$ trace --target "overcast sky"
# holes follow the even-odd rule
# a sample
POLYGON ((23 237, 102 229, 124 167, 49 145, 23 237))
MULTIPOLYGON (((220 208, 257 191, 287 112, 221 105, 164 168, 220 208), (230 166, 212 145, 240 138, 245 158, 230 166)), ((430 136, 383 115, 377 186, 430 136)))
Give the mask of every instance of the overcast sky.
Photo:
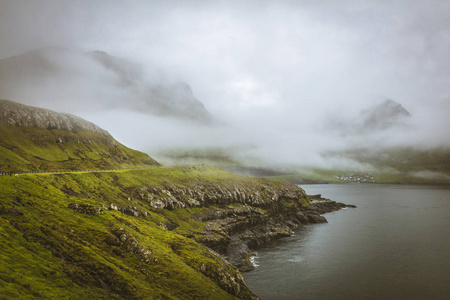
MULTIPOLYGON (((204 140, 210 147, 212 143, 257 145, 261 156, 289 161, 303 152, 303 156, 317 159, 319 152, 345 148, 350 143, 365 144, 367 139, 343 138, 331 130, 327 124, 352 118, 360 111, 386 98, 390 98, 402 104, 412 115, 411 127, 416 131, 394 130, 387 135, 377 134, 373 137, 378 140, 416 144, 447 144, 450 140, 449 132, 450 86, 450 1, 435 0, 419 1, 410 0, 400 1, 317 1, 313 0, 281 1, 174 1, 16 0, 0 0, 0 59, 38 48, 53 46, 73 47, 85 51, 100 50, 141 63, 149 69, 161 69, 172 77, 187 82, 196 96, 212 114, 237 128, 246 128, 234 136, 226 129, 212 131, 206 128, 172 126, 162 120, 166 133, 157 142, 178 146, 183 142, 204 140), (183 137, 170 142, 168 137, 178 134, 183 137), (304 147, 312 147, 314 151, 305 151, 304 147), (183 128, 187 131, 179 134, 179 128, 183 128), (223 134, 223 139, 217 139, 218 134, 223 134)), ((111 128, 106 129, 123 136, 134 146, 146 147, 106 121, 107 115, 98 116, 86 115, 111 128)), ((141 118, 133 116, 135 122, 141 118)))

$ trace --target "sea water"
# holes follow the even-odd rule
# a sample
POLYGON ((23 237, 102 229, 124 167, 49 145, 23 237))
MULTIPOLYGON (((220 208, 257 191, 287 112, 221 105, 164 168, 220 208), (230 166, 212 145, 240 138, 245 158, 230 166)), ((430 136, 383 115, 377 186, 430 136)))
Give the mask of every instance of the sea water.
POLYGON ((354 204, 358 208, 349 208, 324 215, 329 223, 308 225, 297 230, 293 236, 275 241, 257 250, 257 254, 253 259, 256 267, 255 271, 244 273, 245 280, 250 289, 262 299, 450 299, 450 188, 422 186, 360 184, 306 185, 302 186, 308 194, 320 194, 324 197, 348 204, 354 204))

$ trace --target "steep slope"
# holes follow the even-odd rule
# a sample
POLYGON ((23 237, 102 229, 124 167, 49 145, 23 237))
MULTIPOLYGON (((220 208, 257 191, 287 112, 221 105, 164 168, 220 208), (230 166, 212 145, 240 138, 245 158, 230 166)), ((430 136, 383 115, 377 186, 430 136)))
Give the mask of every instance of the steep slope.
POLYGON ((221 258, 189 238, 164 228, 164 224, 175 222, 191 223, 197 228, 203 227, 202 223, 185 220, 183 214, 189 215, 188 211, 174 212, 154 209, 147 203, 131 197, 126 189, 140 188, 144 180, 150 185, 158 180, 161 173, 152 174, 151 171, 137 172, 123 172, 72 174, 63 175, 27 174, 18 177, 1 176, 0 203, 0 242, 1 246, 0 293, 3 299, 35 298, 52 299, 61 297, 69 299, 181 299, 188 297, 203 299, 234 299, 233 295, 251 299, 251 294, 245 286, 239 273, 221 258))
MULTIPOLYGON (((320 214, 347 206, 317 196, 309 197, 297 186, 251 177, 233 174, 218 168, 202 166, 105 171, 27 173, 16 176, 0 176, 0 294, 2 299, 190 299, 258 299, 247 288, 239 271, 252 269, 250 258, 253 248, 272 239, 290 235, 292 230, 304 224, 326 222, 320 214)), ((2 101, 2 162, 14 162, 16 168, 66 167, 65 154, 76 166, 109 164, 120 167, 152 161, 148 156, 120 145, 108 133, 92 124, 76 117, 2 101), (91 158, 89 153, 96 153, 100 159, 91 158), (107 156, 111 151, 120 157, 107 156), (80 141, 88 137, 86 144, 80 141)))
POLYGON ((235 175, 220 169, 202 166, 142 169, 140 170, 57 174, 23 174, 18 177, 0 176, 0 260, 0 289, 3 299, 34 297, 49 299, 64 297, 68 299, 166 299, 255 299, 246 286, 238 270, 222 258, 224 257, 244 271, 250 268, 251 248, 275 238, 287 236, 302 224, 326 221, 319 214, 346 206, 320 198, 309 199, 299 187, 251 177, 235 175))
POLYGON ((146 154, 128 148, 120 144, 106 131, 93 124, 75 116, 57 113, 44 109, 28 106, 5 100, 0 100, 0 171, 5 172, 35 171, 40 170, 65 170, 110 169, 151 166, 159 164, 146 154))
POLYGON ((191 89, 186 83, 164 79, 161 75, 147 76, 145 69, 139 64, 98 51, 84 53, 79 51, 63 48, 46 48, 37 50, 0 60, 0 99, 10 99, 30 105, 44 106, 50 109, 61 111, 80 112, 84 110, 97 111, 108 109, 126 109, 132 111, 137 111, 159 116, 172 116, 185 120, 193 120, 207 123, 213 119, 204 106, 194 95, 191 89))

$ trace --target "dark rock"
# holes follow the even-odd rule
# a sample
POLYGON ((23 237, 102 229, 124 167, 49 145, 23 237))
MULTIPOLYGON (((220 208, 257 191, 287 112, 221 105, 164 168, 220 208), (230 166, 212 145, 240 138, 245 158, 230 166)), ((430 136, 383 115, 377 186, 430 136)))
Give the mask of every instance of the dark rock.
POLYGON ((170 231, 171 231, 177 228, 178 226, 179 228, 179 224, 176 222, 166 222, 164 223, 158 224, 162 227, 170 231))
POLYGON ((232 295, 237 296, 241 293, 241 288, 246 286, 242 275, 238 272, 233 272, 231 266, 223 266, 218 268, 210 263, 201 263, 199 270, 206 276, 213 279, 218 285, 232 295))
POLYGON ((110 235, 106 237, 105 240, 106 243, 113 246, 120 246, 121 242, 117 237, 118 236, 112 235, 110 235))
POLYGON ((119 242, 114 239, 110 238, 106 242, 114 243, 119 246, 127 252, 139 255, 142 261, 148 263, 156 262, 156 259, 152 256, 152 252, 150 249, 143 247, 135 237, 123 228, 119 228, 111 231, 111 233, 117 238, 119 242))
POLYGON ((131 216, 138 217, 143 216, 143 217, 147 216, 147 212, 143 212, 138 209, 138 208, 130 206, 125 206, 127 207, 118 207, 118 210, 124 214, 131 216))
POLYGON ((312 214, 308 214, 307 218, 309 223, 327 223, 327 222, 326 218, 318 214, 316 214, 310 213, 312 214))
POLYGON ((306 215, 301 211, 300 210, 296 212, 295 215, 297 219, 297 220, 301 222, 301 224, 306 224, 308 223, 308 219, 306 215))
MULTIPOLYGON (((254 268, 250 261, 252 250, 272 240, 277 239, 291 235, 293 231, 303 224, 327 223, 327 219, 320 214, 322 214, 338 210, 347 206, 347 205, 323 198, 320 194, 309 197, 311 203, 308 207, 304 207, 298 202, 297 198, 287 196, 281 193, 274 198, 270 204, 261 204, 270 209, 270 213, 264 213, 261 208, 248 205, 242 206, 233 206, 229 205, 223 208, 212 208, 196 219, 203 221, 207 221, 202 237, 196 239, 200 242, 216 251, 227 259, 230 263, 241 271, 249 271, 254 268)), ((253 198, 255 202, 261 205, 255 194, 250 194, 245 192, 247 199, 253 198)))
POLYGON ((70 208, 74 210, 76 212, 91 215, 96 215, 103 214, 103 210, 100 208, 92 206, 93 205, 86 204, 70 203, 68 206, 68 208, 70 208))

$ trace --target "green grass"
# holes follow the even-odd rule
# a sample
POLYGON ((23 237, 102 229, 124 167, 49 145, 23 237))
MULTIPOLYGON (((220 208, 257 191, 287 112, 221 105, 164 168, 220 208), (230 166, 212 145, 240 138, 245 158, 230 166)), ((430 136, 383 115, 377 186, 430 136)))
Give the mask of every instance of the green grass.
MULTIPOLYGON (((230 299, 234 297, 222 282, 241 275, 232 266, 210 252, 207 248, 196 242, 194 238, 200 238, 206 223, 197 220, 195 216, 204 214, 209 210, 226 208, 207 206, 170 210, 153 208, 136 193, 143 187, 166 186, 219 188, 225 190, 237 188, 247 189, 251 192, 259 191, 265 202, 264 190, 285 188, 284 184, 263 179, 233 174, 218 168, 203 166, 191 166, 138 170, 102 172, 23 174, 18 177, 0 176, 0 257, 2 262, 0 272, 0 293, 4 299, 99 299, 104 298, 153 299, 230 299), (105 210, 101 215, 87 215, 68 208, 69 203, 89 204, 96 207, 108 206, 112 203, 122 207, 133 206, 149 214, 145 217, 137 217, 126 215, 114 210, 105 210), (130 239, 121 244, 114 235, 121 227, 130 239), (178 227, 173 230, 164 229, 162 225, 176 223, 178 227), (141 249, 149 250, 148 261, 141 254, 141 249)), ((247 298, 252 294, 243 286, 240 297, 247 298)), ((297 200, 303 205, 308 205, 306 198, 297 200)), ((234 207, 243 205, 235 202, 234 207)))
POLYGON ((37 128, 32 128, 13 126, 0 121, 0 171, 14 171, 12 172, 43 170, 73 170, 126 168, 140 166, 158 165, 159 164, 146 154, 126 147, 113 139, 97 133, 87 131, 75 133, 61 130, 48 130, 37 128))
POLYGON ((13 126, 0 121, 0 171, 24 172, 29 171, 44 171, 48 173, 30 173, 13 176, 0 176, 0 299, 233 299, 237 297, 250 300, 253 296, 245 285, 239 272, 220 257, 198 242, 209 233, 204 232, 206 224, 201 217, 215 211, 226 211, 230 206, 241 207, 251 204, 268 216, 282 206, 308 206, 308 200, 300 189, 285 184, 264 179, 233 174, 219 168, 205 166, 173 167, 162 167, 147 154, 127 148, 107 135, 85 131, 76 133, 65 131, 13 126), (176 206, 164 209, 154 207, 159 199, 176 202, 176 206), (112 206, 139 211, 140 216, 132 216, 116 210, 107 210, 112 206), (281 191, 287 193, 277 204, 271 199, 281 191), (95 172, 56 172, 87 169, 99 170, 95 172), (231 197, 244 191, 253 198, 231 197), (83 212, 72 208, 74 204, 90 209, 83 212), (104 211, 100 214, 88 214, 100 210, 104 211), (118 171, 104 171, 107 169, 122 169, 118 171), (173 197, 167 189, 178 195, 173 197), (197 196, 188 196, 195 192, 197 196))

